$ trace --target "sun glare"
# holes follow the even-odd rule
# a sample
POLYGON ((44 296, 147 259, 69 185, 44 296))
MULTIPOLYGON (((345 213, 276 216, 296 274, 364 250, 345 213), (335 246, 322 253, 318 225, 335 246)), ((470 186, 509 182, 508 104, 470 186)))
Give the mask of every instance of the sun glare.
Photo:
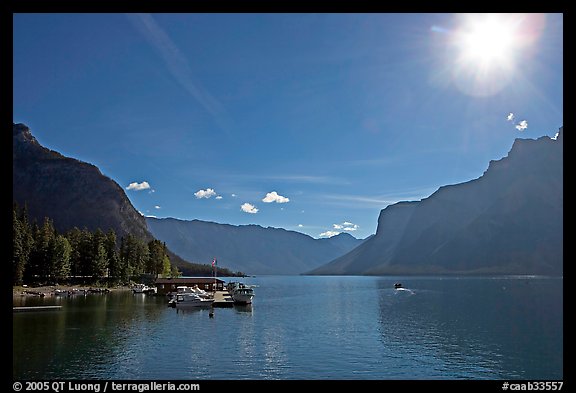
POLYGON ((543 27, 545 19, 543 14, 465 14, 458 16, 459 21, 458 26, 451 34, 454 52, 452 73, 453 79, 459 88, 468 94, 477 95, 492 95, 500 90, 513 79, 519 70, 518 66, 526 56, 524 50, 535 41, 543 27))
POLYGON ((477 61, 485 65, 489 65, 506 61, 513 53, 515 42, 515 32, 514 27, 492 18, 487 20, 478 22, 471 26, 471 30, 463 35, 462 40, 462 45, 463 55, 471 61, 477 61))

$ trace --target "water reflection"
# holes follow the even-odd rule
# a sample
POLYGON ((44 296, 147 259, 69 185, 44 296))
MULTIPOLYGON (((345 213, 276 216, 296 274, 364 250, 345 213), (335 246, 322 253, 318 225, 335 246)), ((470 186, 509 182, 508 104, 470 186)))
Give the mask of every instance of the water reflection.
POLYGON ((236 304, 238 305, 234 305, 234 310, 238 313, 248 313, 252 314, 253 312, 253 305, 251 304, 236 304))
POLYGON ((102 370, 108 367, 109 360, 118 352, 124 352, 123 342, 135 334, 147 334, 139 329, 134 329, 135 326, 141 327, 142 321, 153 321, 159 317, 159 308, 147 307, 141 296, 134 296, 128 291, 119 291, 111 294, 91 294, 84 296, 33 298, 20 299, 18 303, 26 305, 47 305, 58 304, 63 306, 61 311, 18 313, 13 315, 13 376, 18 379, 51 378, 96 378, 102 375, 102 370))

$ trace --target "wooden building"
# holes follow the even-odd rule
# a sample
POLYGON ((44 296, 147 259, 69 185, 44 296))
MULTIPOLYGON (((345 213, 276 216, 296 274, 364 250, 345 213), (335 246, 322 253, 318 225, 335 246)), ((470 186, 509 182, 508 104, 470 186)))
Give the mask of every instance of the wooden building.
POLYGON ((170 292, 176 291, 178 286, 185 286, 192 287, 196 285, 201 289, 206 291, 223 290, 224 288, 224 281, 220 279, 212 277, 181 277, 177 278, 158 278, 155 282, 158 294, 166 294, 170 292))

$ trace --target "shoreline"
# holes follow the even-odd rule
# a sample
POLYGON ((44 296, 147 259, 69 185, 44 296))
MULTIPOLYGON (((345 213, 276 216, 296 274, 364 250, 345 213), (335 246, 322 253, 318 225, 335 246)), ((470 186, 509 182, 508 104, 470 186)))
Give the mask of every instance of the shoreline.
POLYGON ((13 286, 13 297, 30 296, 39 296, 48 297, 55 296, 55 290, 68 291, 87 291, 91 289, 114 291, 123 291, 132 290, 132 288, 128 286, 117 286, 109 288, 107 287, 79 285, 46 285, 48 286, 31 287, 13 286))

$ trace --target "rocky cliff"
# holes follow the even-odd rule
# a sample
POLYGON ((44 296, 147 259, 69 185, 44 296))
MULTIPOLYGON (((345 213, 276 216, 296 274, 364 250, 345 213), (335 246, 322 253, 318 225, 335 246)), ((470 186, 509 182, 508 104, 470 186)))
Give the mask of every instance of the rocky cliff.
POLYGON ((45 215, 51 217, 57 230, 64 231, 75 226, 86 227, 90 230, 113 228, 119 237, 130 233, 144 239, 152 239, 147 229, 145 219, 134 208, 122 189, 115 181, 103 175, 96 166, 71 158, 41 146, 32 135, 28 127, 23 124, 13 124, 13 199, 21 205, 27 204, 29 215, 41 222, 45 215))
POLYGON ((489 163, 488 168, 480 178, 463 183, 442 187, 427 198, 420 201, 395 203, 380 211, 377 234, 349 253, 311 272, 311 274, 544 274, 558 275, 563 273, 563 149, 562 128, 556 138, 516 139, 507 157, 489 163))
MULTIPOLYGON (((50 217, 58 231, 63 232, 75 227, 88 229, 93 231, 99 228, 105 231, 113 229, 119 239, 129 233, 143 240, 148 241, 154 238, 147 228, 145 219, 133 206, 122 188, 113 180, 106 176, 94 165, 64 156, 39 144, 27 126, 23 124, 13 124, 13 201, 22 206, 26 204, 30 218, 40 223, 46 217, 50 217)), ((170 260, 185 274, 191 269, 190 264, 169 250, 170 260)))

